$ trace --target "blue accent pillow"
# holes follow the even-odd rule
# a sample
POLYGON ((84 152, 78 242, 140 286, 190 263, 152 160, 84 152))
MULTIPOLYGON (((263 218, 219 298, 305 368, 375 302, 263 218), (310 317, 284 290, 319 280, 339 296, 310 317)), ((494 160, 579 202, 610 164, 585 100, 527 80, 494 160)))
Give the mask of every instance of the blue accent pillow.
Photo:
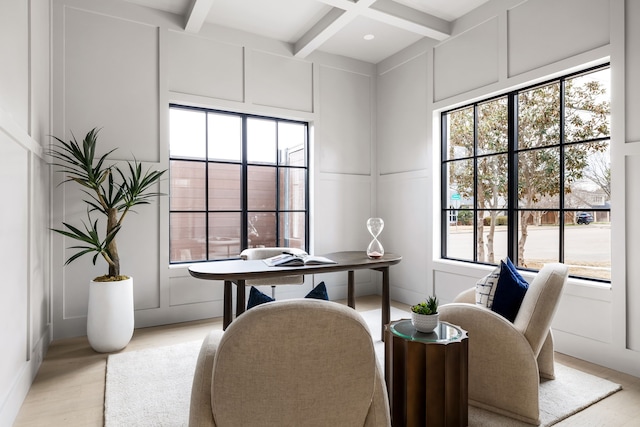
POLYGON ((276 300, 267 295, 263 293, 253 286, 252 286, 250 290, 249 297, 247 304, 247 310, 261 304, 274 301, 276 300))
POLYGON ((528 289, 529 284, 519 273, 508 257, 505 261, 501 261, 500 277, 497 284, 492 307, 492 311, 496 312, 512 322, 515 320, 524 297, 528 289))
POLYGON ((329 300, 329 299, 325 283, 324 282, 320 282, 317 286, 312 289, 305 297, 306 298, 318 299, 323 300, 329 300))
MULTIPOLYGON (((249 298, 247 304, 247 310, 261 304, 274 301, 276 300, 267 295, 263 293, 253 286, 250 289, 249 298)), ((329 300, 329 299, 325 283, 321 282, 306 295, 305 298, 308 298, 324 300, 329 300)))

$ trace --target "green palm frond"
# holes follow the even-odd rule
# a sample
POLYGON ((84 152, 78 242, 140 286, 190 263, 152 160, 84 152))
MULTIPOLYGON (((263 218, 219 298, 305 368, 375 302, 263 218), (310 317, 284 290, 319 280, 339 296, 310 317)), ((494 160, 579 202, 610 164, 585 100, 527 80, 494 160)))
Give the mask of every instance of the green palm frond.
POLYGON ((101 241, 98 230, 98 220, 91 221, 90 211, 88 209, 87 214, 89 219, 89 223, 82 222, 84 230, 64 222, 63 223, 67 230, 59 229, 51 229, 54 231, 65 236, 85 243, 85 245, 77 245, 69 247, 68 249, 78 249, 79 251, 69 257, 65 263, 67 265, 76 259, 88 253, 96 253, 93 259, 94 266, 98 256, 102 255, 108 262, 110 258, 110 254, 108 248, 109 244, 113 240, 121 227, 116 227, 108 233, 104 240, 101 241))
POLYGON ((114 276, 120 275, 120 262, 115 237, 121 228, 123 220, 130 209, 137 204, 148 204, 152 198, 162 195, 151 188, 157 184, 166 170, 156 171, 149 169, 143 172, 141 163, 134 159, 134 162, 127 162, 127 168, 120 169, 117 165, 107 165, 107 158, 115 149, 109 151, 96 159, 97 140, 100 129, 95 128, 88 132, 82 142, 78 142, 74 134, 68 142, 54 136, 54 143, 48 153, 53 159, 53 165, 59 167, 58 172, 64 173, 65 177, 62 183, 75 182, 81 186, 84 193, 89 196, 83 200, 87 207, 88 223, 82 222, 83 227, 77 227, 63 222, 64 229, 52 229, 56 232, 80 242, 82 244, 69 248, 78 250, 66 261, 65 265, 84 255, 93 253, 93 264, 97 262, 98 257, 102 256, 109 265, 109 275, 114 276), (91 218, 92 212, 99 212, 107 218, 106 230, 102 240, 98 229, 98 221, 91 218))
POLYGON ((58 142, 57 146, 48 151, 48 154, 55 159, 54 165, 62 168, 58 171, 64 173, 68 176, 63 182, 73 181, 85 187, 96 191, 110 173, 111 166, 104 166, 107 156, 112 153, 115 149, 109 151, 99 158, 94 167, 95 152, 97 141, 98 128, 94 128, 85 137, 81 146, 72 133, 72 138, 68 143, 54 136, 53 138, 58 142))
POLYGON ((128 161, 127 165, 129 174, 127 175, 119 168, 116 169, 122 181, 123 196, 120 204, 117 208, 122 211, 122 215, 120 219, 120 224, 130 209, 137 205, 149 204, 151 199, 165 194, 159 192, 151 191, 152 186, 158 183, 166 170, 152 170, 149 167, 143 174, 142 164, 136 160, 133 163, 128 161))
POLYGON ((142 164, 136 160, 132 163, 128 161, 129 175, 127 176, 118 168, 116 169, 123 181, 122 185, 125 190, 124 202, 127 207, 131 207, 140 204, 148 204, 150 199, 164 194, 157 192, 149 191, 151 187, 157 183, 166 171, 152 170, 149 168, 143 173, 142 168, 142 164))
MULTIPOLYGON (((116 208, 120 210, 119 206, 122 202, 122 201, 126 196, 126 188, 121 184, 116 183, 114 178, 114 174, 110 172, 108 179, 106 189, 103 188, 103 195, 105 206, 108 208, 116 208)), ((114 166, 114 170, 120 172, 118 168, 114 166)))

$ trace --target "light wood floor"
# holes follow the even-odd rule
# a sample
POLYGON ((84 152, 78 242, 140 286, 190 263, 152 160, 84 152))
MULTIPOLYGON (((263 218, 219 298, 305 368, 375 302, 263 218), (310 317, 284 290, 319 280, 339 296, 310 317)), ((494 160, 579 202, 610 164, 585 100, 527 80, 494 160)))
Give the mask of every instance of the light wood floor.
MULTIPOLYGON (((103 425, 103 406, 107 355, 96 353, 90 348, 86 336, 56 341, 52 343, 34 382, 25 400, 13 427, 39 426, 90 427, 103 425)), ((556 354, 556 361, 623 385, 624 389, 556 425, 560 427, 623 426, 640 426, 640 378, 635 377, 561 354, 556 354)), ((222 318, 208 320, 137 329, 132 340, 123 352, 134 351, 151 347, 157 347, 201 339, 212 329, 222 327, 222 318)), ((359 311, 371 310, 379 307, 380 298, 375 296, 357 298, 356 306, 359 311)), ((393 303, 397 308, 408 309, 406 305, 393 303)))

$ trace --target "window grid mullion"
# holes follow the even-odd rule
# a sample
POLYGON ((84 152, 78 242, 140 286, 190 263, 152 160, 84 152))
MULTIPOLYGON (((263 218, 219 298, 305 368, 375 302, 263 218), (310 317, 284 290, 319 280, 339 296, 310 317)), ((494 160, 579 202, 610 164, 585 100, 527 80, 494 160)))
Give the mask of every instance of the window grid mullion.
POLYGON ((478 144, 478 104, 476 103, 473 108, 474 121, 473 132, 473 166, 474 170, 473 174, 474 178, 473 189, 474 198, 473 209, 473 246, 474 250, 473 257, 475 262, 484 262, 484 260, 478 260, 479 253, 478 246, 479 237, 478 234, 479 227, 478 218, 479 213, 478 204, 479 197, 478 196, 478 151, 479 153, 478 144))
POLYGON ((507 231, 507 254, 511 260, 517 260, 518 236, 518 216, 517 212, 518 190, 518 169, 517 167, 518 155, 516 151, 518 134, 517 130, 518 126, 518 122, 517 93, 511 93, 508 97, 508 179, 507 185, 508 189, 507 212, 508 222, 507 231))
POLYGON ((275 192, 276 196, 275 205, 275 220, 276 224, 275 237, 275 246, 280 246, 280 203, 280 170, 279 147, 279 122, 275 121, 275 178, 275 192))
POLYGON ((559 246, 558 261, 564 263, 565 231, 564 221, 565 215, 565 147, 565 112, 565 92, 566 80, 561 78, 559 94, 560 97, 559 102, 560 116, 559 124, 560 128, 559 167, 559 246))
MULTIPOLYGON (((311 149, 310 144, 310 131, 309 126, 306 126, 304 146, 305 150, 305 156, 304 163, 307 168, 307 172, 305 175, 305 229, 305 236, 310 238, 309 205, 310 207, 309 188, 309 175, 308 171, 310 159, 310 153, 311 149)), ((305 251, 308 252, 310 251, 310 245, 309 238, 305 238, 305 251)))
POLYGON ((441 251, 441 257, 445 258, 447 257, 448 235, 449 233, 448 228, 450 211, 448 204, 448 183, 446 170, 449 165, 447 155, 448 127, 448 114, 441 114, 441 136, 442 140, 441 147, 441 166, 440 170, 441 180, 441 225, 440 229, 441 251))
POLYGON ((241 217, 240 232, 241 250, 248 249, 248 226, 249 222, 248 205, 248 165, 247 156, 248 152, 247 131, 247 116, 241 116, 241 195, 241 217))
POLYGON ((205 171, 205 181, 204 185, 205 189, 205 260, 210 260, 211 259, 209 251, 210 246, 209 243, 209 231, 210 227, 209 220, 209 212, 210 208, 209 203, 209 114, 206 112, 205 119, 205 159, 204 163, 205 171))

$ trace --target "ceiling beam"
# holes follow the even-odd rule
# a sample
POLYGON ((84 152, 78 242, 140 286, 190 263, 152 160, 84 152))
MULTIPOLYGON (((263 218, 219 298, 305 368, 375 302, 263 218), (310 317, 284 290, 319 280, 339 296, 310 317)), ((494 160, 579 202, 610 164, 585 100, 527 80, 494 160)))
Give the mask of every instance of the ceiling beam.
POLYGON ((213 4, 214 0, 192 0, 190 8, 186 15, 185 24, 185 31, 194 33, 198 33, 201 29, 210 11, 213 4))
POLYGON ((326 41, 335 34, 351 20, 344 10, 333 8, 297 41, 294 46, 294 57, 304 58, 317 49, 326 41))
POLYGON ((320 47, 335 34, 359 16, 365 17, 426 37, 441 41, 451 36, 451 26, 450 22, 434 16, 411 8, 390 0, 360 0, 356 2, 348 0, 318 0, 333 7, 330 12, 321 19, 294 44, 294 56, 304 58, 320 47))
POLYGON ((359 16, 373 4, 377 0, 360 0, 355 3, 348 0, 321 0, 324 4, 336 5, 294 44, 294 56, 304 58, 318 48, 331 37, 359 16))
POLYGON ((355 1, 347 0, 318 0, 319 2, 338 8, 345 10, 348 10, 356 4, 356 2, 355 1))
POLYGON ((451 36, 451 23, 445 20, 409 7, 391 0, 378 0, 369 8, 365 11, 363 15, 375 20, 415 33, 437 40, 441 41, 451 36))

